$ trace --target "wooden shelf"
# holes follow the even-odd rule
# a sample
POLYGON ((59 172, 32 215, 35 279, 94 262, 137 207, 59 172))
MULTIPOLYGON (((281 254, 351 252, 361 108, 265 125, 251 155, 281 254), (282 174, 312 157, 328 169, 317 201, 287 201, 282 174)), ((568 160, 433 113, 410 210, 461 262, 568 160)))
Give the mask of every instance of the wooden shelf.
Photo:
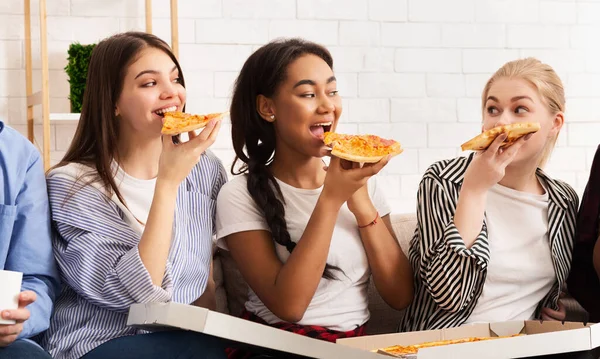
POLYGON ((74 122, 79 121, 81 113, 50 113, 49 117, 50 121, 59 122, 74 122))
MULTIPOLYGON (((47 0, 39 0, 39 25, 40 37, 41 79, 41 90, 34 93, 32 87, 33 72, 32 61, 32 45, 31 8, 30 4, 31 0, 24 0, 24 16, 26 83, 27 107, 27 121, 28 137, 31 142, 35 144, 34 129, 34 115, 33 106, 42 105, 42 117, 41 121, 43 129, 43 141, 41 151, 43 156, 44 166, 47 171, 50 166, 50 122, 67 122, 76 123, 80 117, 80 113, 50 113, 49 84, 49 71, 47 41, 46 4, 47 0)), ((175 55, 178 57, 179 48, 178 27, 178 0, 170 0, 171 14, 171 46, 175 55)), ((146 32, 152 33, 152 0, 145 0, 146 24, 146 32)))

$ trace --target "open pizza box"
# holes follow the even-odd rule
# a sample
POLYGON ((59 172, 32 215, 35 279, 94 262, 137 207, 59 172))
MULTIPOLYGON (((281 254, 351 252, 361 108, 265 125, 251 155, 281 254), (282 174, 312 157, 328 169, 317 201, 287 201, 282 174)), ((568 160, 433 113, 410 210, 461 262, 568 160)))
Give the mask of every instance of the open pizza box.
MULTIPOLYGON (((404 346, 446 340, 479 337, 509 337, 488 340, 422 348, 418 350, 417 354, 394 356, 405 359, 455 359, 503 358, 518 358, 589 350, 600 346, 600 324, 592 325, 567 322, 514 321, 498 323, 467 325, 456 328, 416 332, 388 334, 338 340, 336 344, 364 350, 366 352, 378 352, 383 353, 382 348, 398 345, 404 346)), ((387 354, 389 359, 395 355, 387 354)))
POLYGON ((147 304, 135 304, 130 309, 128 319, 128 325, 146 329, 180 329, 198 332, 237 342, 241 346, 250 348, 266 354, 273 353, 288 353, 287 357, 293 358, 356 359, 385 359, 390 358, 381 354, 366 352, 360 348, 354 348, 350 346, 343 346, 311 338, 249 321, 203 308, 177 303, 149 303, 147 304))

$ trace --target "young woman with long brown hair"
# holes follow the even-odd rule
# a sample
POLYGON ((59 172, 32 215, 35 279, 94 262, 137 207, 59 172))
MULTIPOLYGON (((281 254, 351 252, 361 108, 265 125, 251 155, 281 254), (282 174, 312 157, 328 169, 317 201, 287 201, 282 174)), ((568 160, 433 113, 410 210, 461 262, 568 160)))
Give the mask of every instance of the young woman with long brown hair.
POLYGON ((149 333, 126 326, 128 309, 134 303, 171 301, 215 308, 214 285, 211 274, 213 221, 217 193, 226 181, 226 174, 220 161, 206 149, 214 142, 220 126, 212 122, 198 135, 190 133, 191 141, 176 144, 172 136, 161 136, 162 114, 166 111, 183 110, 187 99, 180 65, 165 42, 150 34, 133 32, 113 36, 100 42, 93 51, 90 61, 81 117, 72 143, 63 159, 48 175, 49 196, 55 231, 54 250, 63 283, 50 326, 43 340, 44 347, 56 358, 222 358, 225 350, 216 339, 198 333, 179 331, 149 333))

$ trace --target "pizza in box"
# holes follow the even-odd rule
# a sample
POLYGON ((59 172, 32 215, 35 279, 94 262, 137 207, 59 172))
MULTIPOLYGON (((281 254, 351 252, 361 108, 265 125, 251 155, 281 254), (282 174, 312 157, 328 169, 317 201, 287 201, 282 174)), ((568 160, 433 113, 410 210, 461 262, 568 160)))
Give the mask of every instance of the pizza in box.
POLYGON ((373 352, 399 358, 408 359, 414 359, 418 353, 419 349, 431 347, 442 346, 465 343, 482 341, 520 336, 521 334, 516 334, 511 336, 491 337, 471 337, 456 339, 434 341, 405 346, 397 345, 376 349, 373 352))

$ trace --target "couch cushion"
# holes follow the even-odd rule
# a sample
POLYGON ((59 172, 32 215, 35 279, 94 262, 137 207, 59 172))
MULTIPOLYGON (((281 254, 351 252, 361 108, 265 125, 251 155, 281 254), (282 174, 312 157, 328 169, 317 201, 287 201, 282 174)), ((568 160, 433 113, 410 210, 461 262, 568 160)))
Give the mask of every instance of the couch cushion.
MULTIPOLYGON (((247 299, 248 287, 230 254, 226 250, 218 249, 214 262, 219 261, 222 268, 223 279, 222 287, 227 294, 226 305, 231 315, 240 316, 244 308, 244 305, 247 299)), ((372 281, 370 281, 368 289, 369 303, 369 308, 371 315, 367 328, 367 334, 391 333, 395 331, 404 311, 397 311, 388 306, 379 295, 372 281)), ((416 226, 416 217, 413 213, 406 215, 391 215, 391 219, 394 231, 404 253, 408 255, 408 248, 416 226)), ((217 307, 224 307, 224 303, 218 304, 217 307)), ((215 277, 217 271, 215 265, 215 277)), ((219 288, 218 282, 216 287, 219 288)))
POLYGON ((417 223, 416 214, 392 214, 391 217, 392 226, 401 247, 404 253, 408 256, 409 246, 410 248, 410 242, 414 235, 417 223))
MULTIPOLYGON (((369 307, 371 318, 367 326, 367 335, 371 335, 389 333, 397 331, 397 327, 401 319, 404 314, 404 310, 399 311, 395 310, 386 304, 375 287, 374 282, 371 280, 368 287, 369 307)), ((392 214, 390 219, 395 233, 403 252, 408 256, 408 250, 416 225, 416 218, 415 214, 405 215, 392 214)))
POLYGON ((216 291, 215 295, 216 299, 217 311, 222 313, 229 314, 227 299, 227 295, 224 286, 223 275, 222 264, 220 256, 215 255, 213 261, 213 278, 215 282, 216 291))
POLYGON ((225 291, 227 294, 227 303, 229 310, 229 314, 236 316, 241 316, 248 298, 248 286, 238 269, 238 267, 228 251, 221 249, 219 249, 217 253, 220 258, 222 264, 224 283, 223 283, 225 291))

